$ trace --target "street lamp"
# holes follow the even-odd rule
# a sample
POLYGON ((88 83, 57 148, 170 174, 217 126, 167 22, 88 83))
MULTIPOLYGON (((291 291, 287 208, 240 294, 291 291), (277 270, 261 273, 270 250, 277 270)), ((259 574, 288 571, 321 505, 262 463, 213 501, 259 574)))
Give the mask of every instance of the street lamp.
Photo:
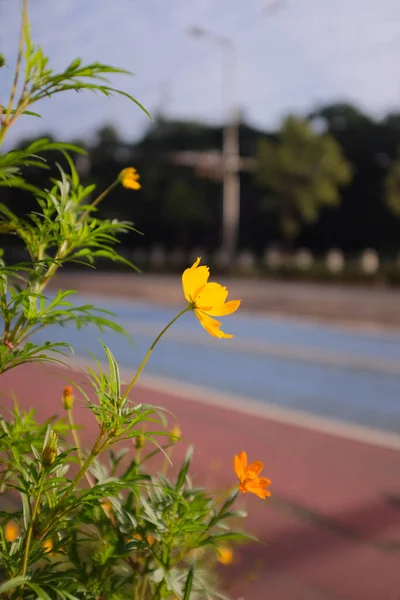
POLYGON ((223 165, 223 200, 222 233, 222 251, 228 265, 234 266, 238 240, 240 219, 240 188, 239 167, 240 161, 238 115, 235 99, 235 87, 237 71, 237 56, 235 44, 230 38, 216 34, 198 26, 191 26, 188 31, 190 35, 200 38, 207 38, 218 44, 223 53, 223 103, 227 118, 223 133, 223 149, 222 153, 223 165))

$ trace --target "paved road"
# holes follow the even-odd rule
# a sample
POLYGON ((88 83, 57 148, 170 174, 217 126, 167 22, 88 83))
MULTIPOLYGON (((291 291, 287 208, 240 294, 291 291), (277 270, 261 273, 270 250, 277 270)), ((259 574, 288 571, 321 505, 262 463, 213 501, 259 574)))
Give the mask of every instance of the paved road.
MULTIPOLYGON (((364 333, 331 326, 236 313, 225 320, 225 330, 236 335, 234 340, 215 340, 207 335, 192 313, 186 315, 164 336, 149 362, 145 372, 192 384, 204 386, 216 391, 240 395, 260 403, 269 403, 284 408, 395 433, 400 433, 400 334, 364 333)), ((91 301, 118 314, 118 320, 134 338, 134 348, 122 337, 110 332, 100 333, 91 327, 78 332, 71 328, 60 330, 50 328, 36 336, 37 340, 61 340, 70 342, 78 355, 86 355, 88 351, 103 359, 99 337, 109 346, 122 366, 137 367, 154 337, 176 313, 178 309, 147 304, 79 295, 79 303, 91 301)))

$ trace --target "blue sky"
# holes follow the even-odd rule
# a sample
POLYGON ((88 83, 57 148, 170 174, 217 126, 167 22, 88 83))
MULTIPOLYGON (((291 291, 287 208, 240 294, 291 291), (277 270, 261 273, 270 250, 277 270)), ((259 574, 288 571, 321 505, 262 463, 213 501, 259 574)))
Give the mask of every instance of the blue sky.
MULTIPOLYGON (((280 0, 266 9, 272 0, 120 0, 31 0, 30 12, 33 39, 43 47, 55 68, 64 68, 75 56, 87 61, 99 60, 135 72, 135 77, 114 77, 113 83, 134 95, 152 112, 162 103, 165 112, 172 117, 195 118, 216 122, 222 121, 223 116, 220 49, 208 40, 193 39, 187 33, 188 26, 195 24, 232 38, 236 44, 238 56, 237 91, 236 100, 249 122, 263 128, 276 126, 287 112, 305 113, 316 105, 341 100, 353 101, 369 112, 380 115, 389 110, 400 110, 400 0, 280 0)), ((128 139, 140 137, 149 121, 141 111, 124 98, 109 99, 89 94, 77 94, 72 92, 44 101, 35 108, 44 116, 41 120, 26 117, 16 125, 11 138, 51 131, 67 140, 77 136, 90 136, 97 127, 107 122, 116 123, 122 136, 128 139)), ((20 1, 0 0, 0 49, 8 60, 8 68, 0 71, 0 101, 5 101, 18 39, 20 1)))

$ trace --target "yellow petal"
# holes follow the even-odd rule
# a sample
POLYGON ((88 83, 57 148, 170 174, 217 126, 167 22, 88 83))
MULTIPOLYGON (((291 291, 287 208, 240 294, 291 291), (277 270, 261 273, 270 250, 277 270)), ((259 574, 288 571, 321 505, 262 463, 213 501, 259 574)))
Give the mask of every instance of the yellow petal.
POLYGON ((226 316, 231 314, 235 312, 239 308, 241 301, 239 300, 233 300, 218 306, 214 306, 209 310, 204 311, 211 316, 226 316))
POLYGON ((125 178, 122 182, 123 187, 124 187, 128 189, 138 190, 141 189, 141 184, 137 181, 133 179, 129 178, 125 178))
POLYGON ((201 324, 208 333, 214 337, 220 338, 232 338, 234 335, 224 333, 222 330, 220 330, 221 323, 215 319, 212 318, 206 314, 196 309, 195 312, 196 316, 199 320, 201 324))
POLYGON ((183 272, 182 277, 182 283, 184 295, 188 302, 195 302, 196 299, 199 293, 207 283, 209 276, 209 268, 205 266, 198 267, 201 259, 198 257, 194 264, 183 272))
POLYGON ((247 455, 245 451, 242 451, 240 454, 234 457, 234 471, 239 480, 242 481, 245 479, 245 476, 247 468, 247 455))
POLYGON ((205 311, 211 314, 211 310, 216 306, 220 306, 223 305, 227 297, 228 293, 227 289, 221 285, 212 281, 211 283, 207 283, 204 287, 199 293, 196 300, 196 307, 200 310, 205 311))

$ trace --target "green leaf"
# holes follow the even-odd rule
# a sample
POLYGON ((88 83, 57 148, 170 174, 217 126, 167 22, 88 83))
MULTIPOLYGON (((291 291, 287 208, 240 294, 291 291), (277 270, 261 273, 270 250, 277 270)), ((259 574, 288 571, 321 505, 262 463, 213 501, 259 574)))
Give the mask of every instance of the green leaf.
POLYGON ((185 481, 191 462, 193 456, 193 452, 194 450, 193 446, 190 446, 187 451, 184 463, 179 473, 175 489, 178 493, 182 487, 185 481))
POLYGON ((195 567, 195 561, 193 561, 190 567, 185 584, 182 600, 188 600, 190 599, 190 595, 192 588, 194 575, 195 567))
POLYGON ((29 578, 25 576, 18 576, 0 585, 0 593, 5 593, 28 582, 29 578))

